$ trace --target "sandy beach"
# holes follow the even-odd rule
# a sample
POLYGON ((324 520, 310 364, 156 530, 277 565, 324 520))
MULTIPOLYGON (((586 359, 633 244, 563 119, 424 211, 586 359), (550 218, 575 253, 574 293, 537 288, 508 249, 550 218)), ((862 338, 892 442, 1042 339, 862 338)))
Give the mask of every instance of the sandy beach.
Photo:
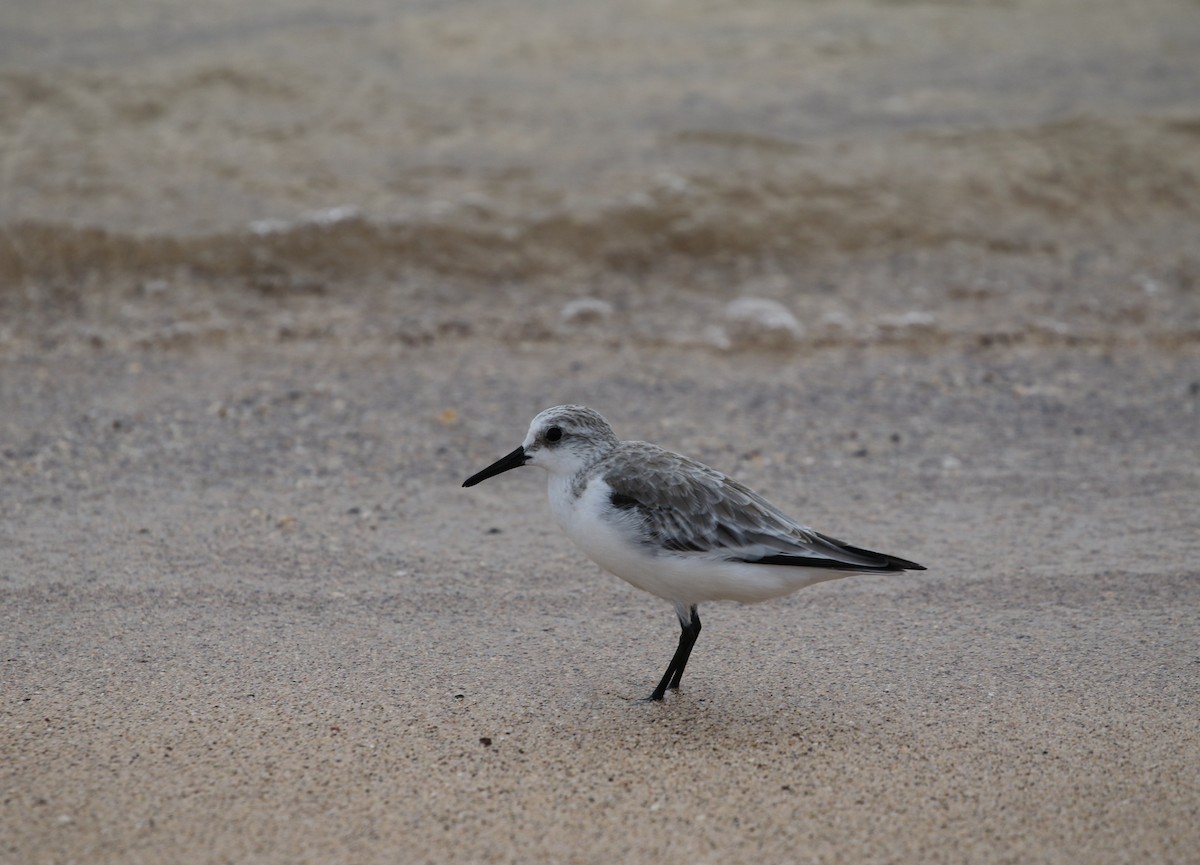
POLYGON ((631 4, 457 4, 157 3, 7 4, 0 25, 0 863, 342 863, 446 862, 1187 863, 1200 857, 1200 22, 1193 2, 631 4), (679 634, 672 608, 590 564, 549 520, 543 475, 527 468, 463 490, 462 480, 519 444, 534 413, 564 401, 598 408, 623 438, 655 441, 737 476, 819 531, 924 563, 927 572, 846 578, 759 606, 710 605, 681 691, 646 705, 679 634), (746 296, 774 301, 795 318, 785 328, 739 327, 728 305, 746 296))

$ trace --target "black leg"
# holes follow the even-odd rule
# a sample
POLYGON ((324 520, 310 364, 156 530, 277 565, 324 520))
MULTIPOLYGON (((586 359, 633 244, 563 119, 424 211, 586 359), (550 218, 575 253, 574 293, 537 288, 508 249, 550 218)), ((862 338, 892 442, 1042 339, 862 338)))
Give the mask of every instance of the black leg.
POLYGON ((689 608, 677 607, 681 628, 681 633, 678 646, 662 679, 648 699, 652 701, 661 701, 668 689, 677 689, 691 652, 701 630, 701 625, 696 605, 689 608))
POLYGON ((669 689, 678 689, 680 681, 694 645, 700 633, 702 625, 698 615, 698 609, 694 604, 690 609, 690 623, 684 624, 681 620, 681 646, 686 635, 686 648, 679 660, 670 683, 669 689))

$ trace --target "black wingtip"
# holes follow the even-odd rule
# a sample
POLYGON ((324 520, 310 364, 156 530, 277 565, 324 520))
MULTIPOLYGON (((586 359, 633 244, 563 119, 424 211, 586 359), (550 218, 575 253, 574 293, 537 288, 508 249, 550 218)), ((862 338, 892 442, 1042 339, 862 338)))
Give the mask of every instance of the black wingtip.
POLYGON ((868 561, 861 563, 855 563, 818 556, 802 556, 787 554, 770 555, 754 559, 745 559, 748 563, 819 568, 834 570, 842 570, 860 573, 918 571, 927 570, 923 565, 896 557, 847 545, 841 544, 841 548, 868 561))
POLYGON ((916 571, 927 570, 924 566, 901 558, 845 544, 840 545, 849 552, 866 557, 876 558, 881 560, 879 569, 885 571, 902 571, 911 570, 916 571))

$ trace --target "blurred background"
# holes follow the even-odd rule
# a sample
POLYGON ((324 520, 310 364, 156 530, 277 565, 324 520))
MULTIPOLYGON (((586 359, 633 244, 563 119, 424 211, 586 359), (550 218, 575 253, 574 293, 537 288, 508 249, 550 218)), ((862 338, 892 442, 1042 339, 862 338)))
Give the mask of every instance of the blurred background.
MULTIPOLYGON (((928 335, 1104 339, 1124 329, 1174 342, 1195 337, 1200 273, 1200 7, 1192 0, 1011 0, 948 2, 793 0, 566 3, 549 0, 478 2, 87 0, 49 0, 0 6, 0 310, 54 344, 83 338, 110 345, 243 336, 238 321, 290 307, 291 334, 411 340, 474 327, 519 338, 553 327, 563 301, 596 296, 630 316, 629 333, 650 341, 687 339, 718 303, 743 294, 780 299, 832 341, 908 315, 928 335)), ((0 346, 29 346, 10 325, 0 346)))

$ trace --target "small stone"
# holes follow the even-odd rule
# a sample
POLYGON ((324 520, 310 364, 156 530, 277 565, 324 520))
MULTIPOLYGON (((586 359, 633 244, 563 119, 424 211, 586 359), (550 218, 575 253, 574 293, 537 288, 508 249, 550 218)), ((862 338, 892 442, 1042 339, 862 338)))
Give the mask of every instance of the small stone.
POLYGON ((732 347, 750 347, 785 348, 793 346, 803 336, 803 329, 793 314, 779 302, 767 299, 745 297, 734 301, 726 307, 724 333, 732 347))
POLYGON ((320 226, 331 226, 339 223, 361 219, 363 215, 361 209, 354 205, 343 205, 306 212, 302 217, 302 222, 320 226))
POLYGON ((614 310, 610 303, 596 298, 586 297, 570 301, 563 306, 560 315, 562 322, 569 324, 589 324, 603 321, 611 317, 614 310))
POLYGON ((883 328, 889 330, 931 329, 936 323, 936 317, 929 313, 915 310, 903 313, 885 316, 879 319, 879 325, 883 328))

